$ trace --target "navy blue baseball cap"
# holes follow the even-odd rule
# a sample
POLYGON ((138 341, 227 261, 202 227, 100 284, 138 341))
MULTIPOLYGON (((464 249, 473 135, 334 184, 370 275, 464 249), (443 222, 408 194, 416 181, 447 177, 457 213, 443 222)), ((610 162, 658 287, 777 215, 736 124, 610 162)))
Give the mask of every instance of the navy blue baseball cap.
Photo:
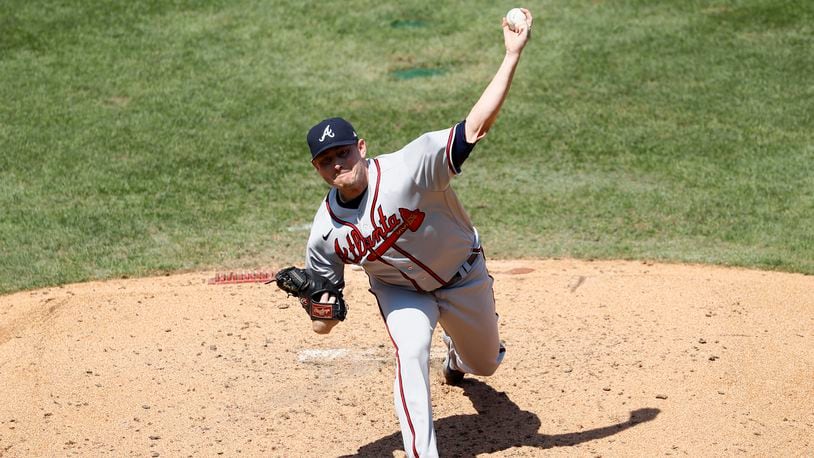
POLYGON ((312 156, 312 160, 328 149, 335 147, 356 144, 359 139, 352 125, 347 121, 342 118, 337 117, 323 120, 309 130, 307 140, 312 156))

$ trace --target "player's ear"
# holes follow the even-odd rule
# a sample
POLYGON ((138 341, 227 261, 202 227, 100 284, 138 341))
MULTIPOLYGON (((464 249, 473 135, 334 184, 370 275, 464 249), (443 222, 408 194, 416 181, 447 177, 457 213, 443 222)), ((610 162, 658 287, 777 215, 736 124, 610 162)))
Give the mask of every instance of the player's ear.
POLYGON ((359 152, 361 157, 364 158, 366 155, 366 144, 365 140, 360 138, 357 143, 357 148, 359 152))

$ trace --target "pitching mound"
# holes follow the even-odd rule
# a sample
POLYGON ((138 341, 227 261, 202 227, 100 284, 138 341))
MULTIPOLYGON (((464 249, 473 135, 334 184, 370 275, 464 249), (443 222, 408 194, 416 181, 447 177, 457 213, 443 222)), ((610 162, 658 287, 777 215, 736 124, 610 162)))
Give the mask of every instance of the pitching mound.
MULTIPOLYGON (((348 270, 349 318, 326 337, 314 334, 302 309, 273 286, 256 283, 206 284, 215 272, 72 285, 0 297, 0 456, 341 456, 403 456, 398 424, 392 404, 393 351, 363 272, 348 270)), ((443 456, 636 455, 797 456, 814 455, 814 276, 706 267, 616 262, 548 261, 487 261, 494 277, 502 337, 508 349, 504 363, 492 378, 469 377, 460 388, 441 385, 442 342, 436 335, 432 356, 436 376, 432 386, 439 451, 443 456)))

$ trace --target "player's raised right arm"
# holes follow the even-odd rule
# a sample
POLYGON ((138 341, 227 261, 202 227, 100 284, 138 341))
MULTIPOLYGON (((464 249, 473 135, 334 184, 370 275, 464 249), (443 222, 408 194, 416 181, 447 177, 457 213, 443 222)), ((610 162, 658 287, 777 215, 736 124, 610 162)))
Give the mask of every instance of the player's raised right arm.
POLYGON ((466 119, 466 140, 470 143, 474 143, 485 135, 494 123, 510 88, 521 53, 529 39, 532 20, 532 14, 526 9, 522 9, 526 16, 528 27, 513 32, 509 27, 505 17, 502 24, 506 52, 504 58, 494 77, 471 110, 466 119))

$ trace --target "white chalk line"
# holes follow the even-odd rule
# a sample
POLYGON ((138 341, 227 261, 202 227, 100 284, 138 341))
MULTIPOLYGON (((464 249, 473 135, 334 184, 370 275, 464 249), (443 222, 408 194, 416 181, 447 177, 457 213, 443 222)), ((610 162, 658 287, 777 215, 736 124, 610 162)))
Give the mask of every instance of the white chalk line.
MULTIPOLYGON (((394 354, 392 350, 379 348, 356 349, 344 348, 331 348, 327 349, 306 349, 298 351, 298 361, 302 363, 314 363, 340 361, 363 362, 370 362, 389 361, 393 359, 394 354)), ((431 359, 445 358, 446 350, 441 348, 431 350, 430 355, 431 359)))

